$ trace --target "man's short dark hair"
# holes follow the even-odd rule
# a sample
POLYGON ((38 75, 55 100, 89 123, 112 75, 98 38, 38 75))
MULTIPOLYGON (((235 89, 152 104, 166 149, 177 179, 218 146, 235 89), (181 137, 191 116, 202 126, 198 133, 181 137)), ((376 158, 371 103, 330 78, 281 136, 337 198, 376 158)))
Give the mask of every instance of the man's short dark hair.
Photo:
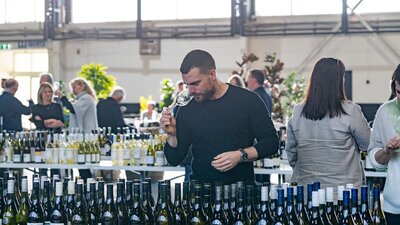
POLYGON ((255 79, 256 79, 256 80, 259 85, 263 85, 265 80, 265 76, 263 71, 262 70, 254 69, 250 71, 251 76, 255 79))
POLYGON ((180 68, 180 72, 183 74, 187 74, 190 70, 194 68, 198 68, 199 69, 201 73, 206 74, 212 69, 216 69, 215 62, 213 58, 210 53, 206 52, 207 51, 196 49, 198 50, 193 50, 188 53, 183 60, 183 61, 180 68))

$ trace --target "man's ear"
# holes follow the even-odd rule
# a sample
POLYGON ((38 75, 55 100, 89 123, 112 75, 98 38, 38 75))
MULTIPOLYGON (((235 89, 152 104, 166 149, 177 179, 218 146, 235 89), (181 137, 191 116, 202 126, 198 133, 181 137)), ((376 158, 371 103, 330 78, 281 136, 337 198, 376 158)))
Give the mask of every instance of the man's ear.
POLYGON ((216 80, 217 79, 216 75, 217 77, 216 69, 211 69, 209 73, 212 79, 212 80, 216 80))

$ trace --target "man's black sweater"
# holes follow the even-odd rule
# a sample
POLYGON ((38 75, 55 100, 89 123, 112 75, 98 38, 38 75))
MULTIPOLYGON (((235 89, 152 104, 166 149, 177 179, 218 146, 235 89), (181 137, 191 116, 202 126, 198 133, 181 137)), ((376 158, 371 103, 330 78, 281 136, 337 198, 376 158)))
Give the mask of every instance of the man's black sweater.
POLYGON ((187 154, 190 144, 193 144, 193 157, 192 166, 193 172, 190 179, 195 179, 201 182, 209 182, 220 181, 224 184, 229 184, 239 181, 254 182, 254 171, 252 162, 240 163, 232 169, 226 172, 221 172, 212 167, 211 163, 214 157, 224 152, 237 150, 243 148, 254 146, 258 153, 258 158, 261 159, 276 153, 278 149, 278 138, 273 124, 266 108, 260 97, 256 94, 245 89, 230 85, 227 91, 221 98, 214 100, 206 100, 200 104, 193 99, 187 106, 181 107, 177 113, 177 134, 178 144, 177 148, 173 148, 167 143, 164 149, 169 163, 174 166, 179 165, 187 154), (258 141, 255 145, 255 139, 258 141))

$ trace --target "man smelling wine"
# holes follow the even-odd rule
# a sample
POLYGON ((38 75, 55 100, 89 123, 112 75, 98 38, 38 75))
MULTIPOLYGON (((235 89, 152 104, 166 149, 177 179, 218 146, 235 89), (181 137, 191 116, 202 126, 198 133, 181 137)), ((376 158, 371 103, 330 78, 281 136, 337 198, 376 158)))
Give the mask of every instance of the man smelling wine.
POLYGON ((163 111, 160 121, 161 127, 167 134, 167 142, 163 148, 169 163, 175 166, 180 164, 186 156, 190 145, 192 145, 193 158, 191 179, 195 179, 202 183, 220 181, 224 184, 230 184, 240 180, 246 183, 254 183, 254 176, 253 161, 275 154, 278 149, 278 138, 268 111, 260 98, 255 93, 223 82, 218 79, 214 59, 208 52, 201 50, 193 50, 185 56, 180 69, 183 81, 188 87, 189 94, 194 97, 188 104, 179 108, 173 117, 170 108, 163 111))

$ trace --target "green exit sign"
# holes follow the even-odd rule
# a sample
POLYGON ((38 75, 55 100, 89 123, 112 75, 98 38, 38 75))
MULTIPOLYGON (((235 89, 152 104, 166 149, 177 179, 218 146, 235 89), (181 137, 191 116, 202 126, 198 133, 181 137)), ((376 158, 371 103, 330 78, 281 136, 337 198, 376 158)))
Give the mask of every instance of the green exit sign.
POLYGON ((11 49, 12 46, 11 43, 0 43, 0 50, 6 50, 11 49))

